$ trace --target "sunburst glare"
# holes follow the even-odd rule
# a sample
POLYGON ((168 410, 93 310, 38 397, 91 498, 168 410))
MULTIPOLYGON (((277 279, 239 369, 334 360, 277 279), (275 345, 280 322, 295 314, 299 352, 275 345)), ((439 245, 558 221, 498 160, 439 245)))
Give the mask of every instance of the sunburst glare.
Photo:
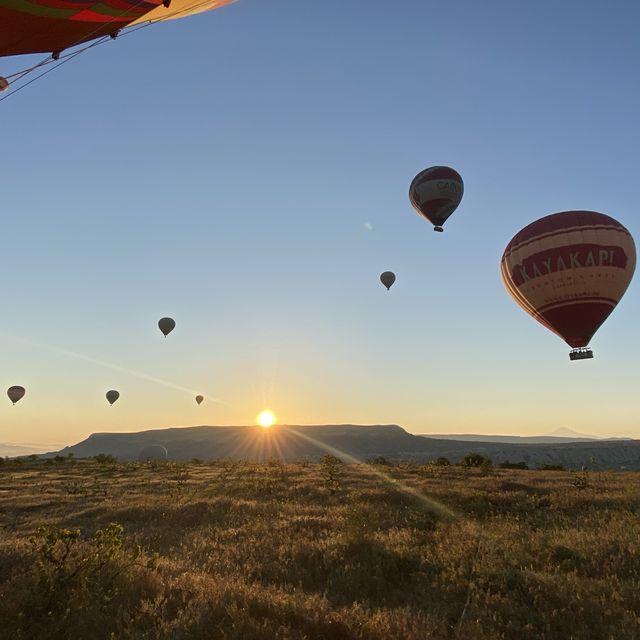
POLYGON ((256 418, 256 422, 260 427, 267 428, 271 427, 276 421, 276 416, 271 410, 265 409, 258 414, 256 418))

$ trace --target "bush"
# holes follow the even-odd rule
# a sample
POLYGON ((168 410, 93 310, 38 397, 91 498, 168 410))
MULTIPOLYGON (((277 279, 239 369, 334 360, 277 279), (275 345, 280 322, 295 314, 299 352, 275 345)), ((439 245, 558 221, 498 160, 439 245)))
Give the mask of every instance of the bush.
POLYGON ((513 463, 507 460, 497 465, 500 469, 520 469, 525 470, 529 469, 528 465, 524 461, 520 462, 515 462, 513 463))
POLYGON ((449 459, 441 456, 436 459, 435 464, 438 466, 451 466, 451 463, 449 459))
POLYGON ((93 457, 94 460, 100 464, 117 464, 117 459, 114 455, 101 453, 93 457))
POLYGON ((339 482, 338 480, 343 463, 340 459, 330 454, 325 454, 320 461, 321 466, 320 470, 324 483, 325 487, 329 492, 332 495, 339 489, 339 482))
POLYGON ((374 456, 376 457, 368 458, 366 461, 368 464, 373 465, 390 466, 391 464, 388 459, 382 456, 374 456))
POLYGON ((477 453, 468 453, 463 458, 460 463, 461 466, 469 468, 479 468, 481 467, 486 468, 492 466, 492 462, 490 458, 481 455, 477 453))
POLYGON ((542 471, 566 471, 566 469, 564 465, 558 464, 542 464, 538 466, 538 469, 542 471))

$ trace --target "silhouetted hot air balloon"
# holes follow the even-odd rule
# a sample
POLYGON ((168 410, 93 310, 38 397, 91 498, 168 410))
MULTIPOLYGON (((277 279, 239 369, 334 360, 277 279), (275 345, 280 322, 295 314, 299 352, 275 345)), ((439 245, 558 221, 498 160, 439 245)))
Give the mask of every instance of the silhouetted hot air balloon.
POLYGON ((106 394, 106 398, 110 405, 112 405, 117 401, 120 396, 120 393, 116 390, 109 390, 106 394))
POLYGON ((396 277, 394 273, 389 271, 384 271, 380 276, 380 280, 387 290, 395 283, 396 277))
POLYGON ((199 406, 203 401, 204 399, 205 398, 201 395, 196 395, 195 398, 195 400, 199 406))
POLYGON ((58 54, 69 47, 105 36, 115 36, 122 28, 144 22, 179 18, 205 11, 213 10, 230 3, 234 0, 163 0, 124 0, 0 0, 0 56, 8 56, 44 52, 58 54))
POLYGON ((586 348, 594 334, 614 309, 626 290, 632 278, 636 262, 635 244, 629 231, 615 219, 601 213, 586 211, 567 211, 540 218, 517 233, 505 249, 501 262, 502 279, 511 295, 520 306, 537 320, 564 340, 573 348, 569 358, 574 360, 594 357, 592 352, 586 348))
POLYGON ((144 447, 140 452, 138 458, 139 462, 145 462, 162 460, 167 460, 168 456, 168 451, 164 446, 155 444, 144 447))
POLYGON ((159 320, 158 325, 159 328, 165 337, 175 328, 176 324, 173 319, 168 317, 164 317, 159 320))
POLYGON ((23 398, 26 392, 25 388, 21 386, 12 386, 7 390, 7 394, 13 405, 15 405, 19 400, 23 398))
POLYGON ((434 225, 434 230, 442 233, 444 223, 456 209, 462 200, 464 189, 462 177, 454 169, 444 166, 436 166, 424 170, 415 177, 410 185, 409 194, 410 202, 417 211, 434 225))

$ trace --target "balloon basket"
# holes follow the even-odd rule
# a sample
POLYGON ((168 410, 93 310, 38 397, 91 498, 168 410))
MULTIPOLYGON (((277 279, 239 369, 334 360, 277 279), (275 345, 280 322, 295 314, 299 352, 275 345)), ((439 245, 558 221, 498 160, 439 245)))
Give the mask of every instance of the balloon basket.
POLYGON ((578 360, 589 359, 593 358, 593 353, 590 349, 583 348, 579 349, 575 349, 570 352, 569 356, 571 361, 578 360))
POLYGON ((435 226, 434 229, 434 231, 438 232, 442 232, 444 231, 443 227, 439 226, 435 226))

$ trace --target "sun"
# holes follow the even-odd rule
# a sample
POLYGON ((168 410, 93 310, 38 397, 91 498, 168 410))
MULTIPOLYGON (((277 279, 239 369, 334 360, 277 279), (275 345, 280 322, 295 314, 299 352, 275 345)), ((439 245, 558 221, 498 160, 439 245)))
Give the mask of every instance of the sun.
POLYGON ((265 409, 260 412, 256 417, 256 421, 258 425, 264 428, 268 428, 272 426, 276 421, 276 416, 271 410, 265 409))

